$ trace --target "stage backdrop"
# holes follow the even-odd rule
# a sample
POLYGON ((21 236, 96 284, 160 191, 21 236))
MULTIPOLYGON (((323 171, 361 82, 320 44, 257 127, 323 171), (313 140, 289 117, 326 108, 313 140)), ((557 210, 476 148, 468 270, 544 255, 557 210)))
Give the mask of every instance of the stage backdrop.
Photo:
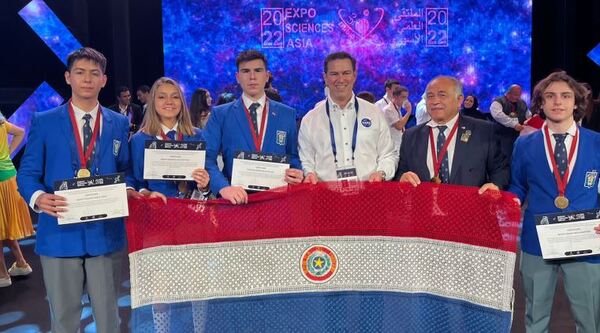
POLYGON ((383 82, 388 78, 396 78, 409 88, 411 102, 418 102, 427 82, 436 75, 443 74, 458 76, 463 82, 466 94, 474 94, 479 98, 481 108, 487 111, 494 96, 501 95, 511 83, 517 83, 524 87, 524 99, 529 100, 531 53, 531 0, 454 0, 359 1, 327 2, 311 0, 283 1, 251 0, 163 0, 163 26, 165 73, 181 81, 189 97, 196 87, 207 87, 214 96, 226 90, 238 93, 235 86, 235 56, 242 50, 252 48, 259 49, 267 55, 275 86, 284 98, 284 102, 296 108, 300 117, 325 95, 322 75, 324 57, 331 52, 343 50, 355 55, 358 62, 358 78, 355 91, 366 90, 373 92, 379 98, 384 92, 383 82))

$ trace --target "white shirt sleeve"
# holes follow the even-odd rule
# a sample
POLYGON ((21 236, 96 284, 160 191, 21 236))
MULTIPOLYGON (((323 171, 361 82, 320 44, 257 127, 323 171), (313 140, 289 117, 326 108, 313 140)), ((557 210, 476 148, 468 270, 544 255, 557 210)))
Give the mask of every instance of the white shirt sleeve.
MULTIPOLYGON (((499 102, 495 101, 491 104, 490 108, 490 112, 493 118, 498 122, 504 126, 511 128, 514 128, 518 123, 518 119, 516 118, 512 118, 505 114, 502 110, 502 106, 499 102)), ((530 116, 530 114, 532 113, 528 112, 530 116)))
POLYGON ((378 143, 377 148, 378 152, 377 171, 384 171, 386 175, 386 180, 389 180, 393 178, 397 167, 399 156, 395 150, 394 142, 392 140, 389 126, 380 126, 381 130, 380 130, 378 143))
POLYGON ((415 112, 416 122, 417 125, 428 122, 430 119, 430 117, 426 110, 426 104, 423 99, 422 101, 421 101, 417 104, 415 112))
POLYGON ((310 130, 308 125, 309 119, 305 116, 302 120, 300 128, 298 135, 298 144, 299 156, 302 164, 303 170, 305 175, 311 172, 316 173, 315 168, 315 157, 316 153, 314 148, 311 143, 309 135, 310 130))
POLYGON ((34 192, 30 200, 29 205, 34 212, 39 213, 42 211, 35 205, 37 199, 40 195, 45 194, 45 192, 41 190, 37 190, 39 191, 34 192))

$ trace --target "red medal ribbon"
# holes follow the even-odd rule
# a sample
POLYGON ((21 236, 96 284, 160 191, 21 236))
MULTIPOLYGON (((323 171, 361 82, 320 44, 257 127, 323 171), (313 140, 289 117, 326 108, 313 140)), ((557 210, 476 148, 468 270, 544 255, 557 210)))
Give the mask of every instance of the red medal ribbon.
POLYGON ((434 169, 434 176, 439 176, 439 170, 441 166, 442 161, 447 152, 448 146, 456 132, 458 127, 458 119, 453 127, 442 148, 440 151, 439 157, 436 153, 436 147, 433 136, 433 127, 430 127, 429 139, 430 139, 431 152, 434 169))
POLYGON ((262 144, 264 136, 265 125, 266 121, 266 116, 268 112, 268 99, 266 99, 261 119, 260 131, 257 136, 249 111, 243 102, 244 108, 250 128, 253 139, 255 146, 256 151, 259 152, 262 150, 262 144))
MULTIPOLYGON (((167 136, 161 128, 161 132, 160 134, 163 140, 168 141, 172 140, 167 136)), ((183 141, 183 136, 182 132, 177 131, 177 141, 183 141)))
POLYGON ((90 158, 92 154, 95 143, 99 133, 100 124, 102 113, 100 104, 98 107, 97 117, 96 118, 92 135, 90 142, 86 148, 86 152, 84 156, 83 146, 74 112, 73 106, 71 100, 69 100, 69 113, 73 131, 74 135, 76 139, 76 145, 78 149, 79 156, 80 162, 80 168, 87 168, 87 162, 90 158))
POLYGON ((559 193, 559 196, 564 196, 566 189, 567 184, 570 171, 570 167, 572 160, 574 154, 578 143, 578 128, 576 128, 576 132, 573 140, 571 146, 568 157, 567 166, 564 174, 561 179, 560 174, 558 167, 554 154, 554 150, 551 143, 549 131, 547 125, 544 128, 544 134, 546 142, 547 150, 551 160, 553 172, 556 182, 559 193))

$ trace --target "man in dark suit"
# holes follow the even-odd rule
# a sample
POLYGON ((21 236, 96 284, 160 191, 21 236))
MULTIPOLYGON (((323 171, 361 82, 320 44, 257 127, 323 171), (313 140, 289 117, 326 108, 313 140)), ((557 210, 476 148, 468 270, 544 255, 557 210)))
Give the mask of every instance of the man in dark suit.
POLYGON ((109 109, 120 113, 125 116, 129 119, 131 133, 136 132, 139 128, 143 118, 142 110, 141 107, 131 102, 131 93, 129 88, 125 86, 120 86, 117 90, 116 96, 117 100, 116 104, 109 106, 109 109))
POLYGON ((269 99, 265 96, 265 84, 269 77, 266 57, 260 52, 253 50, 248 50, 240 53, 236 60, 237 69, 236 78, 243 91, 242 96, 235 101, 215 107, 205 128, 207 144, 206 168, 210 175, 210 187, 212 192, 219 195, 234 204, 242 204, 248 201, 248 193, 240 186, 231 186, 231 180, 233 165, 233 160, 238 152, 257 152, 285 155, 289 155, 291 168, 287 169, 282 177, 287 183, 294 184, 302 182, 303 174, 298 154, 297 139, 296 114, 295 110, 285 105, 269 99), (217 162, 217 156, 220 152, 223 156, 224 168, 220 172, 217 162))
POLYGON ((489 189, 497 190, 505 188, 509 181, 509 169, 506 157, 501 151, 500 144, 494 132, 493 125, 480 120, 459 116, 459 109, 463 100, 462 85, 456 78, 448 76, 439 76, 430 81, 426 90, 426 100, 427 110, 431 118, 430 121, 407 130, 404 135, 400 150, 400 158, 398 170, 395 179, 404 182, 409 182, 415 186, 425 181, 480 187, 480 194, 489 189))

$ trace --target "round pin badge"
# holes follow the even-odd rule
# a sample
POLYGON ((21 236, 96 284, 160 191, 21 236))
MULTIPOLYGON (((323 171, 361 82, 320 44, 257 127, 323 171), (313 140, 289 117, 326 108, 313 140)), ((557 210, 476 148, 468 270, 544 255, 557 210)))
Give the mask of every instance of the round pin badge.
POLYGON ((361 120, 361 124, 365 127, 370 127, 372 124, 371 120, 368 118, 364 118, 361 120))

